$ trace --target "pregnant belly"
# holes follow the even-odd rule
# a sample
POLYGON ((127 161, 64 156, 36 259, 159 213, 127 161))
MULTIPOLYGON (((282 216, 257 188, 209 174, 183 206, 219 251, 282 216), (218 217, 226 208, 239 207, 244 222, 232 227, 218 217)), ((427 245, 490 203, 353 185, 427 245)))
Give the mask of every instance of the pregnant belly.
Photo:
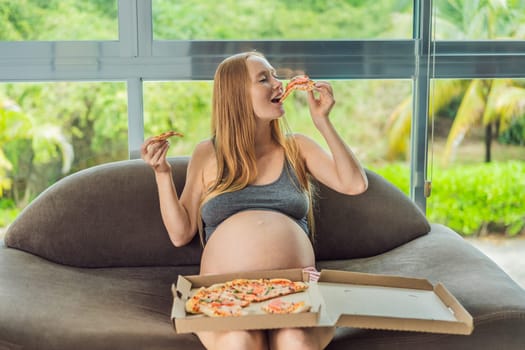
POLYGON ((314 252, 309 238, 296 222, 287 216, 278 212, 258 210, 251 210, 238 213, 221 223, 206 244, 201 261, 201 274, 222 273, 259 270, 269 270, 313 266, 315 262, 314 252))

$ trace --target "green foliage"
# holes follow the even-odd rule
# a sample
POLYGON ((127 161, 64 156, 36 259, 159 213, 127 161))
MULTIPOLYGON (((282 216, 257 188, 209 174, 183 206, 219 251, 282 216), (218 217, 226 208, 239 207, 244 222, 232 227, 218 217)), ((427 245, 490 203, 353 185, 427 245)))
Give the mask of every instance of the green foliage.
POLYGON ((196 81, 194 82, 147 82, 144 89, 145 131, 146 136, 155 135, 167 130, 174 130, 184 133, 184 138, 171 139, 172 145, 169 155, 190 155, 197 142, 210 137, 211 127, 211 108, 212 82, 196 81))
MULTIPOLYGON (((382 122, 384 117, 393 106, 398 103, 399 94, 410 91, 411 86, 409 81, 393 81, 374 80, 370 81, 332 81, 337 104, 330 117, 344 139, 350 143, 361 159, 373 162, 383 154, 384 142, 382 135, 382 122), (366 132, 359 128, 360 125, 367 125, 366 132)), ((183 132, 186 136, 182 139, 173 139, 169 155, 191 154, 196 143, 210 137, 210 129, 212 82, 195 81, 193 82, 146 82, 144 90, 145 128, 146 136, 157 134, 165 130, 172 129, 183 132)), ((286 122, 292 131, 307 134, 321 144, 325 142, 311 121, 305 92, 298 92, 291 95, 284 105, 286 122)))
POLYGON ((17 111, 4 109, 0 104, 0 198, 3 198, 4 192, 11 189, 12 181, 11 177, 9 176, 9 172, 13 170, 13 164, 6 153, 5 146, 7 144, 13 140, 20 138, 29 138, 31 123, 27 116, 17 111))
MULTIPOLYGON (((370 163, 382 161, 387 140, 384 136, 384 126, 386 117, 403 96, 411 90, 411 81, 379 80, 353 80, 351 81, 330 81, 333 87, 336 104, 331 113, 330 119, 344 140, 348 143, 363 162, 370 163)), ((293 94, 285 104, 286 118, 292 130, 309 135, 322 145, 326 147, 325 141, 310 121, 310 116, 307 105, 306 94, 299 92, 293 94)))
POLYGON ((117 7, 117 0, 92 0, 88 1, 68 0, 0 0, 0 40, 16 41, 29 40, 116 40, 118 36, 117 7))
MULTIPOLYGON (((525 90, 520 80, 498 80, 474 80, 466 84, 451 80, 437 80, 432 96, 436 112, 441 112, 447 116, 454 115, 454 122, 448 138, 444 160, 446 162, 453 160, 459 145, 467 133, 473 128, 497 123, 503 133, 515 118, 523 114, 525 90), (462 97, 458 105, 458 96, 462 97), (450 86, 451 82, 457 86, 450 86)), ((511 1, 478 0, 474 1, 456 0, 433 1, 436 11, 435 32, 437 40, 468 40, 523 39, 525 35, 524 23, 525 2, 517 0, 511 1)), ((388 135, 390 141, 387 153, 388 159, 405 159, 408 144, 411 119, 411 105, 405 102, 392 110, 390 128, 388 135)), ((520 137, 521 133, 513 133, 512 137, 520 137)), ((492 146, 487 142, 487 149, 492 146)))
POLYGON ((0 166, 0 180, 9 180, 9 186, 3 186, 5 190, 11 190, 7 195, 24 205, 34 196, 66 174, 98 164, 127 158, 127 112, 125 87, 123 83, 80 83, 62 82, 41 84, 6 84, 0 86, 0 94, 15 102, 23 112, 6 111, 0 108, 0 113, 6 116, 13 115, 12 118, 1 118, 2 124, 12 121, 0 131, 0 157, 3 153, 10 167, 0 166), (10 186, 15 179, 19 185, 15 187, 10 186), (26 122, 23 127, 14 127, 22 122, 26 122))
POLYGON ((525 203, 522 198, 525 191, 525 163, 518 161, 510 161, 503 163, 497 163, 457 166, 436 175, 433 188, 433 198, 429 201, 428 210, 429 217, 433 220, 448 225, 463 234, 469 235, 478 232, 484 225, 493 224, 504 225, 507 234, 514 235, 520 232, 525 226, 525 203))
POLYGON ((154 37, 158 39, 201 40, 245 39, 333 39, 391 37, 400 37, 409 38, 411 34, 411 22, 401 21, 395 14, 411 14, 412 1, 359 1, 337 0, 328 1, 314 0, 303 1, 289 0, 246 0, 242 1, 232 0, 216 1, 188 0, 184 1, 156 0, 153 3, 154 37))
MULTIPOLYGON (((389 112, 389 116, 386 125, 385 129, 388 140, 388 146, 385 157, 390 160, 399 159, 399 160, 408 158, 412 116, 412 96, 410 91, 404 100, 389 112)), ((430 119, 434 116, 440 116, 443 112, 446 117, 451 114, 449 109, 455 107, 453 114, 455 115, 459 103, 455 103, 459 96, 463 96, 466 85, 463 81, 457 80, 437 80, 433 86, 434 90, 429 108, 428 115, 430 119)))
POLYGON ((410 169, 408 165, 404 163, 393 163, 379 167, 368 167, 373 171, 377 173, 382 176, 390 182, 407 196, 409 195, 410 179, 410 169))
POLYGON ((525 146, 525 115, 520 118, 514 120, 510 125, 507 130, 506 130, 499 135, 498 140, 500 142, 503 144, 513 144, 518 145, 525 146))
MULTIPOLYGON (((0 228, 7 226, 10 223, 15 219, 18 214, 20 210, 20 209, 16 207, 16 205, 12 199, 0 198, 0 228)), ((1 234, 0 237, 1 239, 1 234)))
MULTIPOLYGON (((123 83, 80 83, 61 82, 41 84, 8 84, 4 86, 6 95, 14 99, 24 112, 33 119, 34 131, 63 143, 59 147, 64 150, 66 141, 72 144, 75 150, 75 157, 72 161, 72 170, 75 171, 99 163, 100 158, 107 159, 127 157, 127 112, 125 87, 123 83)), ((41 154, 37 154, 37 159, 48 160, 57 156, 57 150, 49 148, 43 149, 36 144, 36 151, 42 150, 41 154)))
MULTIPOLYGON (((525 191, 525 161, 509 161, 507 162, 457 166, 444 169, 435 169, 432 194, 427 201, 427 215, 430 221, 444 224, 450 227, 462 235, 475 235, 489 226, 502 227, 506 234, 511 236, 522 232, 525 228, 525 203, 522 198, 525 191)), ((409 166, 400 163, 373 169, 406 193, 409 186, 409 166)))
POLYGON ((436 35, 437 39, 452 40, 461 40, 465 39, 474 40, 483 40, 517 38, 523 38, 524 33, 522 28, 523 18, 523 14, 525 10, 525 2, 518 0, 503 1, 485 0, 468 1, 462 0, 443 0, 435 2, 438 16, 436 35))

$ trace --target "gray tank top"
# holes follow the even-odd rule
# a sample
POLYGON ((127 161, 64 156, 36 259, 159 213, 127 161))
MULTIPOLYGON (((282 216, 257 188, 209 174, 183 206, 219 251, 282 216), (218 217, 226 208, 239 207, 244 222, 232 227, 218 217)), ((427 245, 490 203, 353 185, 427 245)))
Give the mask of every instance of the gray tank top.
POLYGON ((204 225, 205 240, 208 240, 219 224, 229 217, 241 211, 253 209, 262 210, 271 210, 280 212, 287 215, 296 221, 299 226, 308 234, 307 214, 309 207, 309 201, 306 192, 301 190, 297 177, 293 169, 287 160, 286 160, 279 178, 275 181, 269 184, 261 185, 250 185, 240 190, 221 194, 209 200, 202 205, 201 215, 204 225))

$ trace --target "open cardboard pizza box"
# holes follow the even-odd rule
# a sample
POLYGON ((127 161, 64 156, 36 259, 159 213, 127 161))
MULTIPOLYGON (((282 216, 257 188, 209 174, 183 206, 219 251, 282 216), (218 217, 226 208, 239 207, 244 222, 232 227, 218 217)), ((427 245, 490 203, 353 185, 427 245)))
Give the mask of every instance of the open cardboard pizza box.
POLYGON ((303 300, 311 305, 311 311, 297 314, 275 315, 264 314, 257 303, 250 305, 249 315, 234 317, 211 317, 187 314, 185 310, 185 302, 196 289, 240 278, 252 279, 265 278, 287 278, 294 281, 308 281, 307 275, 300 269, 248 272, 233 274, 198 276, 179 276, 177 283, 172 286, 174 299, 171 317, 176 332, 181 333, 204 331, 264 329, 296 327, 332 326, 458 334, 469 335, 473 329, 473 318, 441 283, 434 286, 427 280, 395 276, 359 273, 333 270, 322 270, 319 281, 310 283, 306 291, 280 298, 294 300, 303 300))

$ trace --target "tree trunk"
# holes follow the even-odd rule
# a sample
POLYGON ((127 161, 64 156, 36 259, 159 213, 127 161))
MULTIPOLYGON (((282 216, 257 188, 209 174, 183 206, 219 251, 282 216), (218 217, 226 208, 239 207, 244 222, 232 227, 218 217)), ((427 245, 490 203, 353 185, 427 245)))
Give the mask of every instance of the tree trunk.
POLYGON ((491 152, 492 132, 492 123, 490 123, 486 125, 485 130, 485 162, 490 164, 491 160, 491 152))

